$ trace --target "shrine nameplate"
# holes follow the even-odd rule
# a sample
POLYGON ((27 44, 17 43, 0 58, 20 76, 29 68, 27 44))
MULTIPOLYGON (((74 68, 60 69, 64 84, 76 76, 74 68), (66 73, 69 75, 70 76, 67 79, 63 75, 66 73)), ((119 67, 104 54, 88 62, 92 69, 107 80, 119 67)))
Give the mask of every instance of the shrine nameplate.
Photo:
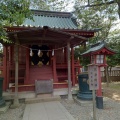
POLYGON ((88 68, 89 84, 89 89, 92 90, 98 90, 99 86, 99 73, 98 66, 96 65, 89 65, 88 68))
POLYGON ((44 93, 45 94, 54 92, 53 91, 53 81, 51 80, 36 80, 35 83, 35 91, 36 95, 41 93, 42 95, 44 93))

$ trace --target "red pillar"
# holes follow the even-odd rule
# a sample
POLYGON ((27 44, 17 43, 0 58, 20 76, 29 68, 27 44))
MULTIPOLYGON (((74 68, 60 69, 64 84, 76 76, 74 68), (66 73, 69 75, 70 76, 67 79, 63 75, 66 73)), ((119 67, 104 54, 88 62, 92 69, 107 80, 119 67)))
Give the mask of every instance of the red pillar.
MULTIPOLYGON (((53 82, 58 82, 57 76, 56 77, 57 73, 56 73, 56 56, 55 55, 53 56, 53 79, 55 80, 53 82)), ((55 54, 55 53, 54 53, 55 54)))
POLYGON ((7 88, 6 81, 7 83, 7 57, 6 59, 7 48, 5 47, 3 47, 3 56, 4 54, 3 61, 3 76, 4 80, 3 81, 3 90, 4 92, 7 88))
POLYGON ((64 51, 64 63, 68 62, 67 61, 67 51, 65 46, 64 51))
POLYGON ((97 91, 97 96, 100 97, 102 96, 102 92, 101 79, 101 74, 100 67, 98 67, 99 71, 98 69, 99 73, 98 71, 99 81, 99 89, 97 91))
POLYGON ((28 48, 26 48, 26 80, 25 78, 24 84, 28 84, 29 82, 29 75, 30 69, 29 71, 30 67, 29 69, 30 65, 30 52, 28 48))
POLYGON ((75 71, 74 58, 74 50, 72 46, 71 50, 72 56, 72 83, 74 87, 75 85, 75 71))
POLYGON ((99 87, 97 91, 96 92, 97 96, 96 94, 96 107, 99 109, 103 109, 103 99, 102 92, 101 81, 101 77, 100 66, 98 67, 99 71, 98 73, 99 77, 98 75, 99 79, 99 87))

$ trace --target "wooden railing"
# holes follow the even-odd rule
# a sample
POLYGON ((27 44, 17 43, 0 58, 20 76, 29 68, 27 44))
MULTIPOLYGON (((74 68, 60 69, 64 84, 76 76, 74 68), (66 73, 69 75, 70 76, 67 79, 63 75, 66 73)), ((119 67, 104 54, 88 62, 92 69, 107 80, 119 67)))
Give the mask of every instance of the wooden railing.
MULTIPOLYGON (((112 71, 108 71, 109 76, 120 76, 120 70, 110 70, 112 71)), ((101 76, 104 77, 105 75, 104 71, 101 71, 101 76)))

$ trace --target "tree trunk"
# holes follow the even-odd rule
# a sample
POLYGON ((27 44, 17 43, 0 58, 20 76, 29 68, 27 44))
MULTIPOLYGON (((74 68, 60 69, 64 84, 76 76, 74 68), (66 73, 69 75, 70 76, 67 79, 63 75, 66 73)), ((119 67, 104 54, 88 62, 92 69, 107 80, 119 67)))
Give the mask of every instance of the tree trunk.
MULTIPOLYGON (((111 73, 112 67, 110 67, 110 75, 111 73)), ((109 78, 109 82, 111 82, 110 76, 109 78)))
POLYGON ((103 69, 105 69, 105 78, 107 83, 107 87, 109 87, 109 77, 108 70, 108 66, 107 66, 103 69))

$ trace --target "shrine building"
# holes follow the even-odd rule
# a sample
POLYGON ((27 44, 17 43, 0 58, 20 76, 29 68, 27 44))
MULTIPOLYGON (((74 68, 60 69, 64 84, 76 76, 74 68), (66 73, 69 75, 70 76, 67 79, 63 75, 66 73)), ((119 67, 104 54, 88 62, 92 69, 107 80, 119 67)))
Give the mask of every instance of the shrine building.
POLYGON ((72 13, 68 12, 58 12, 48 11, 32 10, 34 20, 26 19, 22 25, 18 26, 13 26, 11 27, 7 26, 5 27, 7 31, 9 40, 11 40, 11 43, 4 43, 0 41, 3 45, 3 55, 4 55, 2 63, 0 65, 1 74, 0 76, 4 78, 3 85, 3 90, 5 91, 8 89, 12 89, 14 92, 15 86, 15 82, 17 78, 18 82, 18 91, 34 91, 35 89, 35 81, 41 81, 44 83, 44 87, 46 83, 47 85, 48 83, 44 81, 50 80, 53 88, 54 89, 58 89, 67 88, 71 84, 72 88, 73 87, 78 83, 77 77, 79 73, 80 75, 80 70, 81 66, 79 60, 74 59, 74 47, 78 45, 85 45, 86 42, 89 38, 94 37, 94 31, 90 30, 83 30, 79 29, 76 20, 76 18, 74 18, 72 13))

